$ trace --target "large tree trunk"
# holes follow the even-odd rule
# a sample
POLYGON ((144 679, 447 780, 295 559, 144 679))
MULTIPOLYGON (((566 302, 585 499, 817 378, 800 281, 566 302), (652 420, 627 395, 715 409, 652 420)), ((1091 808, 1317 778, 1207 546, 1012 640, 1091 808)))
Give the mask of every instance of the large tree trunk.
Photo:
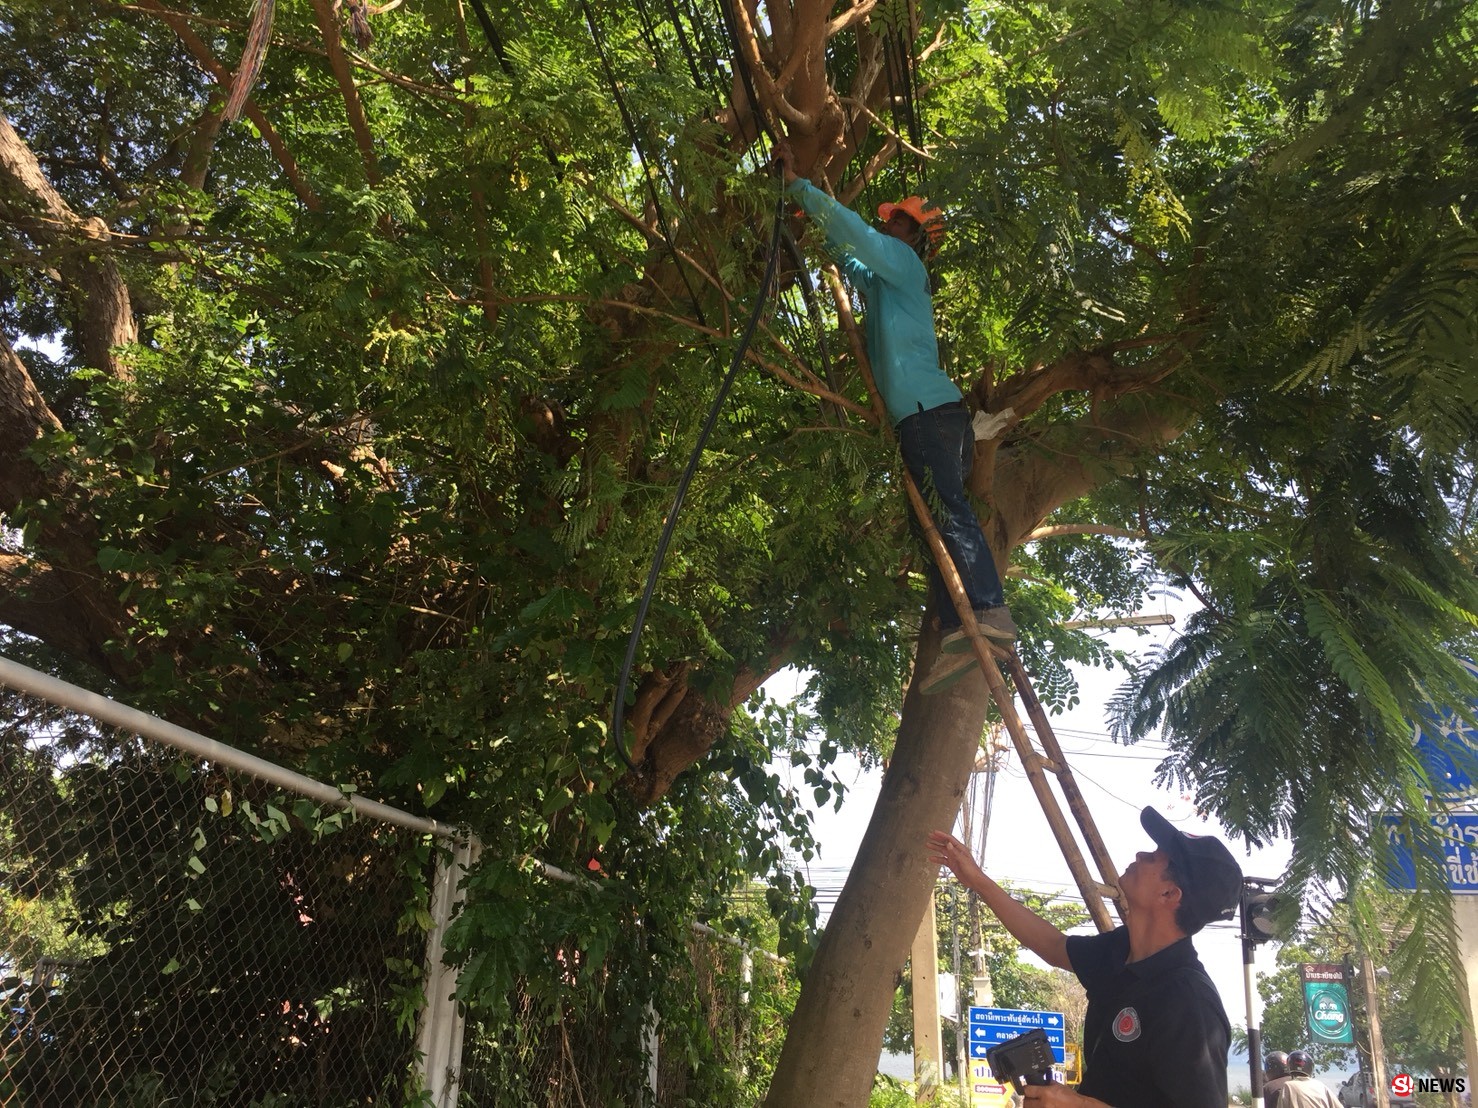
MULTIPOLYGON (((975 760, 990 698, 984 675, 978 668, 941 694, 923 698, 917 685, 929 666, 919 666, 906 698, 896 748, 850 877, 836 905, 808 974, 766 1102, 772 1108, 851 1108, 867 1104, 900 970, 905 962, 937 875, 928 863, 925 840, 929 830, 953 827, 975 760)), ((938 653, 938 632, 926 632, 919 655, 931 663, 938 653)))
MULTIPOLYGON (((952 828, 964 796, 991 700, 985 676, 978 667, 938 696, 922 697, 918 685, 938 654, 939 636, 926 618, 913 679, 905 697, 895 750, 865 836, 806 978, 766 1103, 771 1108, 862 1108, 867 1104, 898 979, 919 926, 937 872, 927 864, 925 838, 931 830, 952 828)), ((993 444, 980 444, 971 489, 996 507, 986 532, 998 565, 1005 569, 1008 552, 1027 540, 1040 521, 1066 502, 1122 472, 1123 458, 1101 457, 1095 445, 1125 435, 1140 443, 1161 444, 1177 436, 1189 422, 1189 412, 1174 404, 1152 408, 1109 405, 1095 417, 1061 432, 1079 451, 1056 453, 1055 461, 1011 452, 997 458, 993 444)), ((1043 372, 1075 380, 1083 366, 1069 359, 1043 372)), ((1101 375, 1113 371, 1110 359, 1096 369, 1101 375)))

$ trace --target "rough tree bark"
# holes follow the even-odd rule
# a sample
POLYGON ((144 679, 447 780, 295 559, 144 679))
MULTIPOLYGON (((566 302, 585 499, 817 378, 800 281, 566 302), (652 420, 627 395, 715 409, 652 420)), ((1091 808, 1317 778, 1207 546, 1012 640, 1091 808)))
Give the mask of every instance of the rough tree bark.
MULTIPOLYGON (((905 699, 895 750, 860 848, 807 975, 766 1105, 853 1108, 867 1103, 899 972, 906 960, 936 874, 925 864, 924 841, 929 830, 952 826, 963 799, 985 722, 989 698, 984 675, 978 668, 944 693, 924 698, 913 681, 905 699)), ((919 662, 931 664, 938 651, 939 635, 927 632, 919 644, 919 662)), ((928 673, 928 664, 919 664, 915 674, 928 673)))

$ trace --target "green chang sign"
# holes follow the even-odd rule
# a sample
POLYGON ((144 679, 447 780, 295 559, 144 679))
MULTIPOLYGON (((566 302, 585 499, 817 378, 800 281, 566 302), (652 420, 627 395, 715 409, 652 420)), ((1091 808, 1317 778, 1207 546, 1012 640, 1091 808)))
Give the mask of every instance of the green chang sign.
POLYGON ((1306 964, 1300 966, 1308 1025, 1315 1043, 1346 1045, 1353 1043, 1353 1023, 1342 966, 1323 964, 1306 964))

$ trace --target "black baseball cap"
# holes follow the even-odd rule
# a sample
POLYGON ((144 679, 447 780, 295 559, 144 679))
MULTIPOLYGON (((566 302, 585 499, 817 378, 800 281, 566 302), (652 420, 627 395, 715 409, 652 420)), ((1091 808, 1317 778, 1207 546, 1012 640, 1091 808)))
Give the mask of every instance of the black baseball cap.
POLYGON ((1141 811, 1141 824, 1158 847, 1164 850, 1172 865, 1182 894, 1182 905, 1187 908, 1199 927, 1219 918, 1238 904, 1243 881, 1242 871, 1226 845, 1217 837, 1192 835, 1175 828, 1164 816, 1149 806, 1141 811))

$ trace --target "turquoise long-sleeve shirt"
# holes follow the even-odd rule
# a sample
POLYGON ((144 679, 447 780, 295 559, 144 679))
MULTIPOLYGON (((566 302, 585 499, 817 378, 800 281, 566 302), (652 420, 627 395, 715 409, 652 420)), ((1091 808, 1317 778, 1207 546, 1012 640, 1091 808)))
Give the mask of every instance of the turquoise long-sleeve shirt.
POLYGON ((873 374, 893 425, 911 415, 960 400, 963 394, 941 368, 927 270, 917 254, 907 244, 869 226, 863 218, 804 179, 798 178, 786 190, 825 232, 827 250, 866 301, 865 332, 873 374))

